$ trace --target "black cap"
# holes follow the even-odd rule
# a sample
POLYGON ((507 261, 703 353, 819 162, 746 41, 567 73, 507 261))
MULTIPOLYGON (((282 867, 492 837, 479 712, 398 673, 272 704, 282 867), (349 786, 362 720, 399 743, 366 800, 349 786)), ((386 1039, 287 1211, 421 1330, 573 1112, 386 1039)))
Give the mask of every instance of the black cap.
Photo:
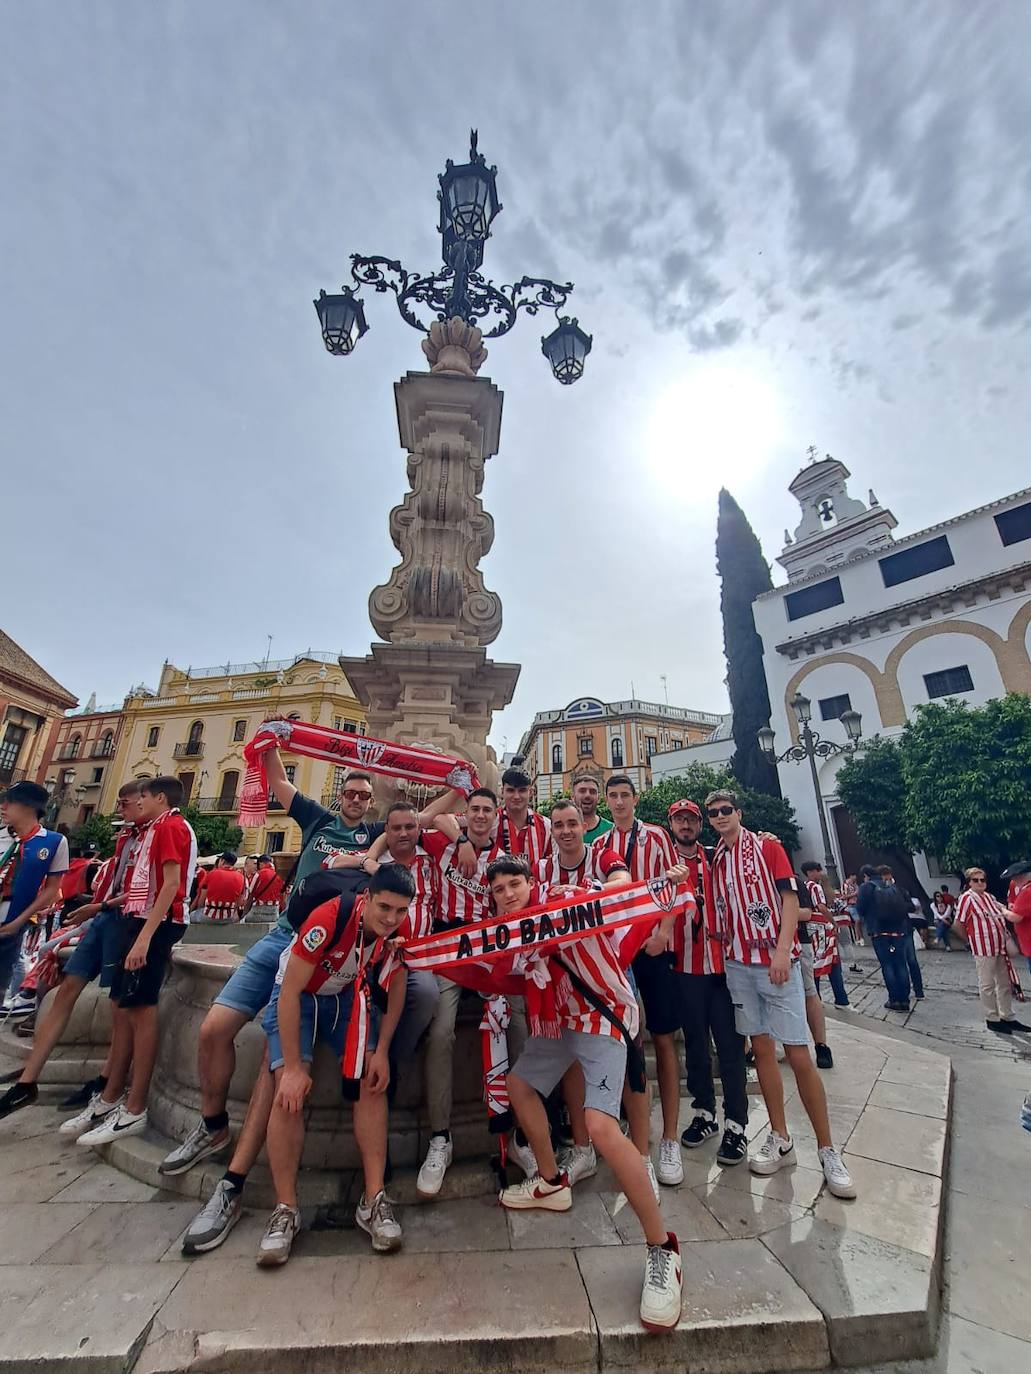
POLYGON ((0 801, 15 803, 31 807, 41 816, 46 810, 49 800, 49 794, 43 785, 29 781, 20 781, 8 788, 0 797, 0 801))
POLYGON ((1031 861, 1020 861, 1011 865, 1001 873, 1000 879, 1008 883, 1015 878, 1031 872, 1031 861))
POLYGON ((511 767, 503 773, 501 780, 503 785, 519 788, 528 787, 532 784, 529 776, 519 768, 511 767))

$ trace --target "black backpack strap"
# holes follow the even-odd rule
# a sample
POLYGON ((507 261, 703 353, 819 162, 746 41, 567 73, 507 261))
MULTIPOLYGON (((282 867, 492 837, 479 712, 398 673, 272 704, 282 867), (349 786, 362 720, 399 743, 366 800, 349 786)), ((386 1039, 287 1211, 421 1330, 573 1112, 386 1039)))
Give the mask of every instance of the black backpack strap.
POLYGON ((617 1029, 627 1048, 627 1077, 632 1091, 642 1093, 646 1091, 647 1083, 644 1057, 639 1045, 630 1034, 628 1029, 612 1010, 586 983, 578 974, 556 955, 550 956, 565 973, 574 987, 594 1009, 598 1011, 611 1025, 617 1029))

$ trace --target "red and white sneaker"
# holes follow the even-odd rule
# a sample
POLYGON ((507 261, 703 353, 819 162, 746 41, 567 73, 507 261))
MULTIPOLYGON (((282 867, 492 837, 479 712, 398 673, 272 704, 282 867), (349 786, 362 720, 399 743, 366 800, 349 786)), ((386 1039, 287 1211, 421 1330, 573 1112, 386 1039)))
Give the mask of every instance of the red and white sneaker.
POLYGON ((647 1249, 645 1275, 640 1306, 640 1318, 643 1326, 650 1331, 666 1331, 676 1326, 680 1319, 682 1306, 682 1260, 676 1236, 670 1231, 667 1246, 649 1245, 647 1249))
POLYGON ((565 1174, 560 1174, 558 1184, 550 1184, 538 1176, 526 1179, 501 1191, 499 1199, 501 1205, 510 1210, 545 1210, 563 1212, 570 1210, 572 1203, 572 1189, 565 1174))

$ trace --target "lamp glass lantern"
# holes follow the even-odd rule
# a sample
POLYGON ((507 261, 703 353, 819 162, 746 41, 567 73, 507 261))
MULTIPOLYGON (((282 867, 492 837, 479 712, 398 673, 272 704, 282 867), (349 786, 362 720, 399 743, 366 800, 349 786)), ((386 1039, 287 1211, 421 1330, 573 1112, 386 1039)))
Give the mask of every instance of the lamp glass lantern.
POLYGON ((556 380, 565 385, 571 384, 582 376, 586 357, 592 347, 592 337, 583 331, 575 318, 559 317, 559 323, 551 334, 542 338, 542 351, 549 362, 556 380))
POLYGON ((368 330, 363 303, 349 287, 343 287, 340 294, 329 295, 322 289, 318 299, 313 302, 319 318, 323 341, 328 352, 337 356, 344 356, 352 352, 358 340, 368 330))
POLYGON ((774 748, 775 734, 772 728, 768 724, 757 731, 757 738, 760 748, 765 756, 769 759, 774 759, 774 748))
POLYGON ((496 167, 488 168, 482 154, 477 152, 474 140, 470 150, 470 162, 457 166, 448 158, 445 172, 439 175, 441 211, 441 230, 446 239, 482 244, 489 235, 492 221, 501 208, 496 189, 496 167))
POLYGON ((812 714, 812 707, 810 699, 806 697, 800 692, 796 692, 790 703, 798 721, 801 725, 806 725, 810 722, 812 714))
POLYGON ((839 718, 846 731, 850 741, 857 742, 861 737, 861 714, 852 708, 841 713, 839 718))

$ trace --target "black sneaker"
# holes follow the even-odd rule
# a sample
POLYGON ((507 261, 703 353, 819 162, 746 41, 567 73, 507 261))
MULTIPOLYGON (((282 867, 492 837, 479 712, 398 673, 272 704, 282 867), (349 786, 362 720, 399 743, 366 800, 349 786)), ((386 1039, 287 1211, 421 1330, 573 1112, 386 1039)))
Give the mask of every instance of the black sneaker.
POLYGON ((742 1162, 747 1157, 747 1138, 744 1132, 739 1131, 727 1125, 716 1155, 717 1163, 724 1166, 733 1166, 742 1162))
POLYGON ((687 1148, 696 1148, 718 1133, 718 1126, 714 1119, 698 1114, 694 1118, 690 1125, 681 1133, 681 1144, 687 1148))
POLYGON ((1024 1032, 1031 1031, 1031 1027, 1013 1018, 1007 1018, 1001 1023, 1011 1031, 1022 1031, 1024 1032))
POLYGON ((15 1083, 0 1096, 0 1119, 10 1115, 18 1109, 36 1102, 38 1097, 38 1089, 35 1083, 24 1084, 20 1083, 15 1083))
POLYGON ((71 1094, 59 1104, 62 1109, 71 1109, 88 1105, 94 1095, 101 1092, 105 1084, 103 1079, 95 1078, 71 1094))
POLYGON ((998 1034, 1008 1035, 1012 1034, 1012 1028, 1008 1022, 987 1020, 986 1025, 987 1029, 998 1034))
POLYGON ((816 1064, 819 1069, 829 1069, 833 1068, 834 1064, 832 1053, 828 1045, 817 1043, 815 1046, 815 1054, 816 1064))

